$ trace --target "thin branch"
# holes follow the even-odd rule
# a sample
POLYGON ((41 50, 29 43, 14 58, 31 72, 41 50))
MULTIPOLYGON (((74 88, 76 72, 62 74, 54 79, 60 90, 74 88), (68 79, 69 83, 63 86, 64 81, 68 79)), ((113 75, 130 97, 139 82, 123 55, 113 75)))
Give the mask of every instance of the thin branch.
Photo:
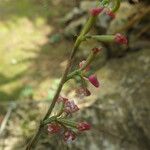
POLYGON ((1 124, 0 129, 0 136, 2 136, 3 131, 4 131, 8 121, 10 117, 12 111, 15 107, 14 103, 13 105, 12 103, 10 107, 9 107, 7 112, 1 124))
MULTIPOLYGON (((66 80, 67 75, 70 69, 72 61, 81 42, 80 38, 82 37, 79 36, 76 41, 71 53, 71 54, 69 58, 68 63, 65 70, 61 80, 59 84, 58 88, 55 94, 51 104, 50 105, 50 106, 45 116, 44 117, 42 122, 48 118, 52 112, 53 109, 58 98, 64 84, 66 80)), ((44 125, 41 122, 39 126, 39 127, 36 133, 30 142, 27 146, 26 150, 30 150, 37 142, 43 130, 44 125)))

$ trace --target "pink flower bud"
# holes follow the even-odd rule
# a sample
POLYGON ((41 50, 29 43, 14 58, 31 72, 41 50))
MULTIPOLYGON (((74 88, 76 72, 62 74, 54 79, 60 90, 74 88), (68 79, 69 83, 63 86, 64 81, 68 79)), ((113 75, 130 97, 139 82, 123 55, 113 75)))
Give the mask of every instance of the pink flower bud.
POLYGON ((71 141, 75 140, 76 136, 74 132, 70 131, 66 131, 64 134, 64 141, 68 143, 73 142, 71 141))
POLYGON ((82 123, 78 123, 77 128, 80 132, 81 131, 90 130, 91 129, 91 125, 85 122, 80 122, 82 123))
MULTIPOLYGON (((79 64, 79 68, 82 68, 83 66, 86 62, 85 60, 81 61, 79 64)), ((87 66, 85 69, 85 71, 89 71, 90 70, 90 66, 87 66)))
POLYGON ((112 11, 108 10, 107 9, 106 14, 112 18, 113 19, 116 17, 114 13, 112 11))
POLYGON ((127 44, 128 42, 127 38, 123 35, 119 33, 118 32, 115 36, 115 42, 119 44, 127 44))
POLYGON ((59 124, 51 123, 53 124, 48 124, 48 128, 47 129, 50 134, 57 133, 60 131, 61 127, 59 124))
POLYGON ((78 106, 73 102, 75 101, 67 101, 65 104, 64 112, 65 111, 67 113, 73 113, 79 110, 78 106))
POLYGON ((94 74, 90 76, 89 75, 88 79, 91 84, 98 88, 99 86, 99 81, 98 81, 96 76, 94 74))
POLYGON ((99 48, 95 48, 97 47, 93 48, 92 50, 95 55, 102 50, 99 48))
POLYGON ((94 8, 90 10, 90 14, 93 16, 97 16, 98 15, 102 12, 104 8, 94 8))

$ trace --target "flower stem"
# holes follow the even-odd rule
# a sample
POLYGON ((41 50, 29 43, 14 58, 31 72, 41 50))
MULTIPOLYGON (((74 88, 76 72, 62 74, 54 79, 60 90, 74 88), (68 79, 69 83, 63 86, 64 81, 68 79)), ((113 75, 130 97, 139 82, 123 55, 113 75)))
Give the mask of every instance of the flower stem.
POLYGON ((93 60, 95 57, 94 53, 92 51, 87 58, 85 63, 81 68, 76 70, 72 72, 67 76, 66 81, 67 81, 73 78, 74 76, 79 75, 80 75, 83 70, 89 65, 90 65, 93 60))
POLYGON ((60 82, 55 94, 53 98, 52 102, 49 107, 49 108, 42 121, 40 124, 40 125, 36 133, 29 143, 28 144, 26 148, 26 150, 31 150, 36 144, 37 143, 40 136, 43 130, 43 122, 48 119, 51 114, 59 96, 63 86, 66 81, 67 75, 69 71, 72 64, 73 59, 78 49, 78 48, 83 40, 84 35, 86 35, 89 31, 93 24, 94 24, 96 17, 92 17, 92 15, 88 20, 86 24, 84 26, 82 30, 75 43, 69 58, 68 61, 67 65, 60 82))
MULTIPOLYGON (((44 117, 42 122, 44 122, 47 118, 48 120, 48 118, 52 112, 53 109, 55 105, 60 93, 64 83, 65 83, 66 78, 68 73, 71 66, 71 63, 74 56, 81 42, 79 38, 77 38, 77 39, 74 46, 72 50, 72 52, 68 61, 68 63, 65 70, 61 80, 55 94, 51 104, 50 105, 50 106, 47 112, 44 117)), ((36 144, 37 143, 40 136, 43 130, 43 123, 41 123, 35 135, 32 139, 28 144, 26 148, 26 150, 31 150, 36 144)))
POLYGON ((119 9, 120 5, 120 0, 115 0, 116 4, 115 5, 112 9, 113 12, 115 12, 119 9))

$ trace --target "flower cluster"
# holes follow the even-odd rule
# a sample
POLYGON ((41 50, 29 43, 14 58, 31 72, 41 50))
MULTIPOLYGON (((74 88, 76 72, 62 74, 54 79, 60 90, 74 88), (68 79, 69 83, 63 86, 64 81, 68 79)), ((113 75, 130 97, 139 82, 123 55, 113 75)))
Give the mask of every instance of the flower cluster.
POLYGON ((72 117, 73 113, 77 112, 79 109, 78 107, 73 100, 70 100, 61 96, 59 96, 64 84, 70 79, 74 79, 74 78, 78 77, 79 80, 80 78, 81 86, 77 91, 81 96, 88 96, 92 93, 88 90, 87 86, 87 82, 91 84, 95 87, 97 88, 101 85, 100 84, 94 72, 93 74, 90 66, 92 62, 100 51, 101 49, 97 48, 93 48, 89 54, 86 60, 81 61, 78 68, 69 74, 68 74, 71 66, 69 65, 71 64, 76 53, 82 41, 86 41, 86 39, 92 39, 96 40, 100 42, 115 42, 118 44, 127 44, 128 42, 125 36, 124 36, 119 33, 115 35, 92 35, 88 34, 88 33, 94 24, 98 15, 101 13, 104 13, 112 18, 116 18, 114 12, 119 9, 120 4, 120 0, 115 3, 115 7, 107 8, 110 2, 109 0, 108 1, 104 1, 102 0, 100 6, 102 7, 97 7, 90 10, 90 16, 80 33, 75 42, 74 47, 70 56, 67 67, 66 68, 55 95, 49 108, 46 114, 36 135, 33 139, 29 144, 27 149, 30 149, 33 145, 35 140, 36 142, 38 138, 39 133, 43 130, 41 130, 44 125, 47 125, 47 130, 49 134, 58 134, 62 136, 65 142, 69 143, 75 140, 78 134, 84 131, 90 130, 92 126, 88 123, 84 121, 80 122, 76 121, 73 121, 71 117, 72 117), (51 116, 54 108, 58 109, 55 115, 51 116), (57 105, 59 107, 54 107, 57 105))
POLYGON ((73 114, 74 113, 79 110, 78 106, 76 105, 74 101, 68 99, 61 96, 60 96, 57 101, 58 104, 62 103, 64 105, 60 106, 62 107, 62 111, 59 115, 57 119, 56 117, 55 120, 47 125, 47 130, 49 134, 57 134, 62 135, 63 138, 65 142, 69 143, 76 139, 77 134, 82 132, 83 131, 90 130, 91 126, 86 122, 80 122, 70 121, 69 116, 73 114))
POLYGON ((111 17, 113 20, 115 17, 115 13, 110 10, 110 9, 103 7, 98 7, 96 8, 92 8, 90 11, 91 16, 97 16, 101 13, 103 12, 107 15, 111 17))
MULTIPOLYGON (((80 83, 84 83, 80 88, 76 90, 76 92, 81 98, 85 96, 90 96, 91 94, 91 93, 87 88, 85 82, 87 81, 97 88, 101 85, 100 84, 98 80, 96 75, 94 74, 90 74, 91 70, 91 69, 90 65, 87 65, 87 60, 84 60, 79 63, 79 67, 82 71, 80 75, 81 75, 81 78, 82 82, 80 83)), ((101 50, 101 49, 96 47, 91 50, 92 54, 91 54, 94 58, 101 50)))
MULTIPOLYGON (((90 130, 92 126, 88 123, 84 121, 80 122, 71 120, 70 117, 72 117, 73 113, 78 112, 79 108, 75 103, 73 100, 68 100, 70 99, 60 96, 57 100, 57 104, 59 109, 57 113, 58 114, 49 118, 51 119, 47 124, 47 129, 49 134, 58 134, 62 136, 65 142, 69 143, 75 140, 78 134, 84 131, 90 130)), ((100 86, 100 82, 99 82, 95 73, 91 73, 92 71, 91 66, 90 66, 92 62, 97 55, 101 50, 102 49, 96 47, 91 50, 91 51, 87 59, 80 62, 79 65, 78 69, 68 75, 67 78, 68 80, 75 77, 76 76, 80 77, 81 85, 77 90, 77 94, 81 96, 79 97, 90 96, 91 94, 87 87, 87 83, 91 83, 94 87, 99 88, 100 86)), ((104 42, 115 42, 119 44, 127 44, 127 40, 125 36, 124 36, 119 33, 115 34, 117 35, 100 35, 90 36, 94 39, 104 42)), ((92 17, 96 17, 97 16, 102 12, 103 12, 112 18, 115 18, 115 14, 110 10, 103 7, 99 7, 101 8, 95 8, 91 9, 90 13, 92 17)), ((85 30, 83 30, 82 35, 86 34, 91 26, 92 22, 89 22, 89 25, 86 26, 85 30)), ((92 19, 89 21, 93 21, 92 19)))

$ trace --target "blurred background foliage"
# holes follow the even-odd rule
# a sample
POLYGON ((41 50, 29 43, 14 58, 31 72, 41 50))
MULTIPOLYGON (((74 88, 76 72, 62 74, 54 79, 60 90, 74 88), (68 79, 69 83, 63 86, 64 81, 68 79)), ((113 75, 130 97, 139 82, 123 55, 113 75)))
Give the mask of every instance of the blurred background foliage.
MULTIPOLYGON (((11 110, 11 117, 7 121, 7 125, 5 125, 5 131, 1 134, 2 138, 0 148, 8 150, 24 149, 26 143, 36 127, 36 123, 44 113, 47 107, 47 100, 51 100, 57 87, 68 56, 74 40, 88 17, 88 10, 95 5, 95 1, 91 0, 0 0, 0 124, 5 119, 5 115, 11 110), (21 140, 20 144, 17 142, 21 140)), ((149 91, 150 49, 150 32, 149 19, 150 11, 149 0, 123 0, 120 9, 116 15, 116 19, 112 20, 108 16, 102 15, 97 21, 91 33, 102 34, 113 34, 119 32, 123 33, 128 37, 129 41, 128 46, 120 46, 113 44, 98 43, 93 41, 87 43, 83 43, 80 48, 80 52, 77 54, 75 64, 84 59, 85 59, 90 49, 95 46, 103 47, 101 54, 97 60, 93 64, 93 68, 97 73, 102 85, 100 89, 96 90, 90 87, 93 95, 83 101, 77 98, 74 91, 77 86, 73 81, 67 84, 64 89, 62 94, 64 94, 71 98, 75 99, 83 111, 78 114, 77 117, 86 119, 94 123, 93 132, 81 137, 81 139, 72 145, 62 147, 62 142, 57 143, 58 147, 54 146, 60 138, 54 137, 51 141, 45 137, 39 144, 37 149, 41 150, 46 149, 82 149, 97 150, 101 149, 108 150, 128 150, 147 150, 150 146, 150 132, 149 127, 150 121, 148 117, 150 116, 149 99, 149 91), (106 130, 112 127, 109 132, 106 130)), ((74 64, 73 68, 77 67, 74 64)))

